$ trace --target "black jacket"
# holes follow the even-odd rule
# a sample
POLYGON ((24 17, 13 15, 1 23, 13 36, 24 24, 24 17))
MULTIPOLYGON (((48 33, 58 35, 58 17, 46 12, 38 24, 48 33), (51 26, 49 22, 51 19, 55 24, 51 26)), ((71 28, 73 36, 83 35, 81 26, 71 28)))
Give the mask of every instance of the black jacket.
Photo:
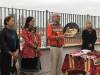
POLYGON ((85 30, 82 32, 82 49, 88 49, 93 51, 94 49, 94 45, 97 39, 96 32, 93 28, 91 31, 85 30), (89 47, 89 44, 92 44, 92 47, 89 47))
POLYGON ((0 46, 1 52, 5 52, 3 53, 7 52, 12 51, 10 52, 17 51, 15 50, 20 48, 19 41, 17 34, 15 30, 11 30, 7 28, 4 28, 0 33, 0 46))

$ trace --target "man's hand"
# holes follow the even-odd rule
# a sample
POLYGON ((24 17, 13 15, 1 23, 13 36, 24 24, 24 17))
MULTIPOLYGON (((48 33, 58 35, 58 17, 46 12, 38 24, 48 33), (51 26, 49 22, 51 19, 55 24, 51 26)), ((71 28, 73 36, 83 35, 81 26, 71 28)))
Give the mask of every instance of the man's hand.
POLYGON ((58 36, 57 35, 56 39, 58 42, 61 41, 62 37, 58 36))
POLYGON ((60 37, 55 39, 58 41, 62 40, 61 39, 60 37))

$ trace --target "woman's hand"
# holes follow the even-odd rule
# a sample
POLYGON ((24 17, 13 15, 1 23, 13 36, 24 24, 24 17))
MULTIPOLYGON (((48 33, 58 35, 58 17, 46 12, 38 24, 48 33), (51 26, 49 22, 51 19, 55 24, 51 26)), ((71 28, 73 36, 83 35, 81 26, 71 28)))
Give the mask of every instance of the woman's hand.
POLYGON ((90 49, 92 46, 92 44, 89 44, 90 49))
POLYGON ((41 56, 41 52, 42 51, 38 50, 36 52, 36 57, 40 57, 41 56))
POLYGON ((19 50, 17 49, 14 53, 15 57, 18 57, 19 55, 19 50))
POLYGON ((9 54, 14 57, 13 58, 15 61, 17 59, 19 55, 19 51, 17 50, 18 51, 14 52, 9 51, 9 54))
POLYGON ((13 54, 10 50, 8 53, 12 56, 13 56, 13 54))
POLYGON ((32 46, 34 47, 32 48, 38 49, 39 45, 36 41, 32 46))
POLYGON ((15 60, 18 59, 19 55, 19 50, 16 50, 16 51, 12 53, 12 57, 13 56, 15 60))

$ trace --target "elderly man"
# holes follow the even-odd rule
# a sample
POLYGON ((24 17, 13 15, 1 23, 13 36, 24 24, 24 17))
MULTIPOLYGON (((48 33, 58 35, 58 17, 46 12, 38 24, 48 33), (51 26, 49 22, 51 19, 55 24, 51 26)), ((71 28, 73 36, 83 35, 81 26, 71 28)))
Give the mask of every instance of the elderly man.
POLYGON ((52 22, 48 24, 47 34, 48 42, 48 46, 50 46, 50 51, 51 65, 51 75, 61 75, 61 71, 62 61, 62 45, 64 44, 64 40, 63 29, 60 23, 60 15, 58 13, 54 13, 52 17, 52 22))

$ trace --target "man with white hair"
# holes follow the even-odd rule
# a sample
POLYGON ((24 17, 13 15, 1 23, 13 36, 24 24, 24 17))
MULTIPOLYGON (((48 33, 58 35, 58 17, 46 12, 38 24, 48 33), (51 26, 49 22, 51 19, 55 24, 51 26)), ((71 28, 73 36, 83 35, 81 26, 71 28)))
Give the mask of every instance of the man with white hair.
POLYGON ((47 34, 48 42, 48 46, 50 46, 50 51, 51 65, 51 75, 61 75, 61 71, 62 63, 63 62, 62 59, 62 50, 63 52, 62 47, 63 43, 64 45, 64 40, 63 29, 60 23, 60 15, 58 13, 54 13, 52 17, 52 22, 48 24, 47 34))

